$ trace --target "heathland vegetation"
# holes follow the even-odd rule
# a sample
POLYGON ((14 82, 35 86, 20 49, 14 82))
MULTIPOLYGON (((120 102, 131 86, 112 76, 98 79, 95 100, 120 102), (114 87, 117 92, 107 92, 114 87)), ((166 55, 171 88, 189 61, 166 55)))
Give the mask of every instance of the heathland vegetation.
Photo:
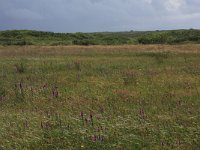
POLYGON ((60 45, 113 45, 136 44, 172 44, 195 43, 200 43, 200 30, 191 29, 189 30, 176 30, 160 31, 138 32, 140 31, 120 32, 111 32, 89 33, 61 33, 45 32, 26 30, 18 30, 0 31, 0 45, 53 45, 51 46, 60 45))
MULTIPOLYGON (((183 149, 187 150, 192 149, 197 150, 200 146, 200 44, 187 44, 185 45, 137 45, 115 46, 0 46, 0 149, 4 150, 13 149, 97 149, 133 149, 137 150, 144 149, 183 149)), ((140 37, 130 33, 117 34, 116 38, 112 39, 112 33, 84 34, 59 34, 29 31, 12 31, 8 32, 1 32, 1 43, 3 37, 7 39, 4 44, 10 40, 11 44, 17 44, 18 40, 23 39, 20 45, 27 44, 41 45, 52 44, 56 45, 55 40, 60 44, 71 44, 77 40, 77 44, 87 37, 93 37, 98 44, 105 41, 114 44, 119 41, 124 44, 124 41, 138 42, 132 36, 140 37)), ((147 35, 140 39, 142 43, 147 44, 150 37, 165 36, 174 32, 189 32, 192 36, 183 36, 182 40, 186 42, 188 38, 193 42, 198 42, 198 35, 199 31, 190 30, 188 31, 178 31, 147 33, 137 33, 147 35), (193 33, 196 38, 192 38, 193 33)), ((164 39, 159 41, 163 43, 164 39)))

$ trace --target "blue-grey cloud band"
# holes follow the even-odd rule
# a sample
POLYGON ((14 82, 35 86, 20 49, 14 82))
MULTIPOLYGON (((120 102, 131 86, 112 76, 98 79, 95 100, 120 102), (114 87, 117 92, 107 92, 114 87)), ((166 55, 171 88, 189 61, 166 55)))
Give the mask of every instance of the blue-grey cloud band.
POLYGON ((127 0, 33 0, 0 0, 0 30, 13 29, 26 29, 41 30, 59 32, 83 32, 106 31, 142 30, 170 29, 185 28, 200 28, 200 0, 127 0))

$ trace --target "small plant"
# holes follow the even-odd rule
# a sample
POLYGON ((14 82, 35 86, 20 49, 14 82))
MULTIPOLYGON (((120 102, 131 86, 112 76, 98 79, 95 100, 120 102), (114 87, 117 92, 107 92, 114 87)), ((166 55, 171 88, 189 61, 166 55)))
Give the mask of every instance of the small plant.
POLYGON ((56 87, 55 85, 52 89, 52 94, 53 98, 58 98, 59 94, 57 85, 56 87))
POLYGON ((165 53, 155 53, 154 56, 155 59, 158 64, 163 64, 164 62, 170 55, 168 52, 163 52, 165 53))
POLYGON ((82 112, 80 112, 80 117, 83 123, 84 126, 84 123, 87 127, 89 125, 94 126, 94 117, 91 111, 88 117, 84 117, 84 113, 82 112))
POLYGON ((161 52, 163 53, 159 52, 144 52, 136 55, 138 56, 142 56, 154 58, 157 63, 160 64, 164 63, 164 59, 165 61, 170 55, 170 53, 168 52, 161 52))
POLYGON ((0 87, 0 102, 4 100, 6 96, 6 91, 1 85, 0 87))
POLYGON ((25 93, 24 86, 21 80, 20 83, 16 83, 14 86, 15 96, 17 102, 24 102, 25 98, 25 93))
POLYGON ((25 73, 26 69, 26 60, 25 59, 21 59, 19 63, 15 64, 15 68, 17 73, 25 73))
POLYGON ((23 63, 19 63, 21 64, 16 64, 15 66, 17 73, 24 73, 25 71, 25 67, 23 63))
POLYGON ((117 89, 116 94, 122 101, 127 102, 131 100, 132 98, 133 100, 133 97, 131 93, 129 92, 131 91, 125 90, 118 90, 117 89))
POLYGON ((74 65, 76 70, 80 71, 81 69, 81 62, 79 61, 74 61, 74 65))
POLYGON ((66 66, 67 70, 72 70, 73 68, 73 63, 71 62, 67 62, 66 66))
POLYGON ((146 116, 143 108, 140 108, 138 114, 139 118, 141 119, 145 119, 145 115, 146 116))
POLYGON ((134 84, 138 83, 137 82, 137 78, 138 74, 136 72, 132 71, 125 71, 127 72, 123 72, 123 77, 122 78, 124 82, 125 85, 128 85, 133 83, 134 84))
POLYGON ((77 72, 76 77, 76 81, 77 83, 81 81, 81 72, 77 72))

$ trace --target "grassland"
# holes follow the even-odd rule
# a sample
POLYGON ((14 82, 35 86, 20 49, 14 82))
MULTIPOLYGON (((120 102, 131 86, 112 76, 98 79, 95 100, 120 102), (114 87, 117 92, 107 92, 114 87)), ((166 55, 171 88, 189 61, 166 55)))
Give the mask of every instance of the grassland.
POLYGON ((9 47, 0 46, 0 149, 80 149, 173 149, 199 149, 200 145, 200 44, 189 45, 178 45, 170 46, 168 45, 102 46, 7 46, 9 47))

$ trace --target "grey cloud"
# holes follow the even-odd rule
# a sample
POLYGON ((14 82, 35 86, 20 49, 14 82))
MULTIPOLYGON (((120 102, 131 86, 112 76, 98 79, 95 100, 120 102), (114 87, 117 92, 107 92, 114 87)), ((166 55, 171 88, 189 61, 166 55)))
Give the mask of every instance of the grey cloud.
POLYGON ((187 28, 200 28, 200 9, 199 11, 200 4, 199 0, 126 0, 33 0, 0 0, 0 30, 9 29, 30 29, 51 31, 60 32, 80 32, 107 31, 134 30, 147 30, 164 29, 187 28))
POLYGON ((33 20, 41 20, 42 18, 42 16, 36 12, 30 11, 32 10, 24 9, 12 9, 5 12, 5 14, 6 16, 12 18, 16 19, 33 20))

